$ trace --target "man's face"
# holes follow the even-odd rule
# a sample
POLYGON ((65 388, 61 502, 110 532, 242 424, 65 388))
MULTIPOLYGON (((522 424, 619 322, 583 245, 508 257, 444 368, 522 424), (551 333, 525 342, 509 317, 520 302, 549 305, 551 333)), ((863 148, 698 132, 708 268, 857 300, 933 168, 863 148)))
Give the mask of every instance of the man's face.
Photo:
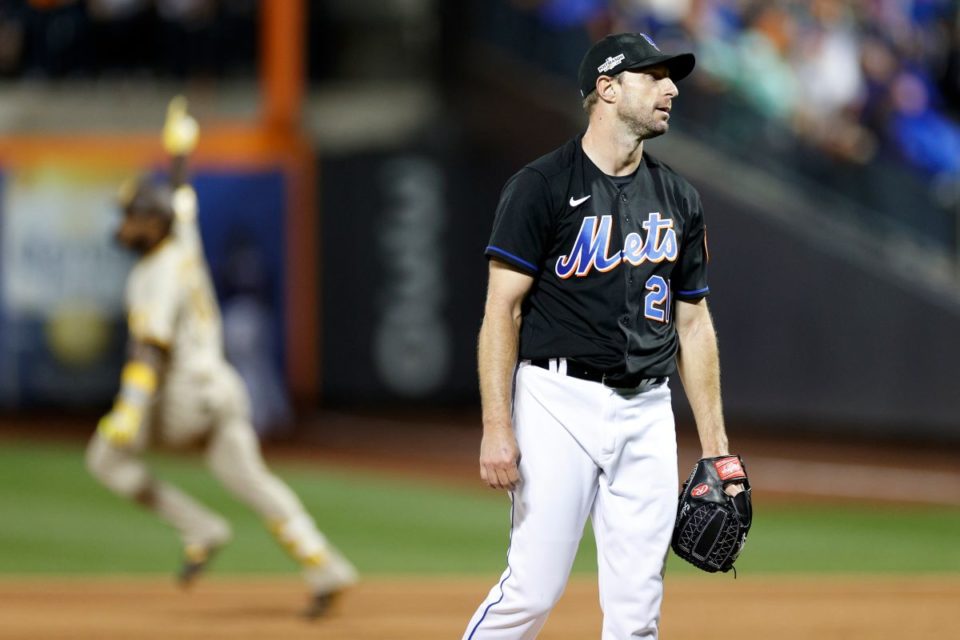
POLYGON ((663 64, 638 70, 622 72, 617 78, 621 88, 621 98, 617 104, 617 115, 639 139, 654 138, 667 132, 673 99, 678 95, 678 89, 669 76, 669 70, 663 64))
POLYGON ((160 243, 168 234, 170 227, 169 221, 162 216, 148 212, 126 209, 115 236, 119 244, 125 248, 138 253, 143 254, 149 251, 160 243))

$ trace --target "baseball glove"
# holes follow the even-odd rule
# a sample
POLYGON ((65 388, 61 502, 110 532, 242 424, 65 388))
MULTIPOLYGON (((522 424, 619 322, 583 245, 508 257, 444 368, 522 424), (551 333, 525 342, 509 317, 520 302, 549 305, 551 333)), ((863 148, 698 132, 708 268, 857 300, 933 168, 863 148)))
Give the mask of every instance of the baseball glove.
POLYGON ((744 545, 752 522, 751 490, 741 458, 736 454, 699 460, 684 485, 679 498, 678 510, 671 545, 676 554, 706 572, 727 572, 732 568, 744 545), (733 498, 723 490, 727 485, 741 483, 745 489, 733 498))

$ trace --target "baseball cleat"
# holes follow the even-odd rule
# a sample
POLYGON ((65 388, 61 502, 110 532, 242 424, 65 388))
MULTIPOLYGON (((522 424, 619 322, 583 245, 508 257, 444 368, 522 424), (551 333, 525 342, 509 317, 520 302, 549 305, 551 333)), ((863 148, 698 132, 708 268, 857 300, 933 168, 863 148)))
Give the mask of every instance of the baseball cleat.
POLYGON ((310 603, 304 613, 307 618, 315 619, 326 615, 343 591, 357 582, 358 576, 356 569, 347 559, 334 548, 330 547, 325 552, 313 559, 305 571, 305 577, 313 592, 310 603))
POLYGON ((305 610, 303 615, 308 619, 313 620, 325 616, 330 610, 335 602, 339 597, 342 592, 333 592, 335 593, 318 594, 314 594, 311 598, 310 602, 305 610))
POLYGON ((195 544, 189 544, 184 549, 184 555, 182 564, 176 578, 178 584, 182 589, 189 589, 196 580, 207 568, 211 560, 219 549, 220 546, 195 544))

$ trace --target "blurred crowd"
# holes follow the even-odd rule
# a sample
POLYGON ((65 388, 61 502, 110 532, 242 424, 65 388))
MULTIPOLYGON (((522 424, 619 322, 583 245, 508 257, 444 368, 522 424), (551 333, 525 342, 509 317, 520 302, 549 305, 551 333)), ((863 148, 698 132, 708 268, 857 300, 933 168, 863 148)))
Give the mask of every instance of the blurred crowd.
MULTIPOLYGON (((668 50, 694 49, 700 71, 686 83, 681 122, 699 126, 717 143, 742 148, 760 158, 776 158, 775 163, 896 219, 915 209, 907 221, 934 239, 957 238, 955 211, 960 209, 960 0, 472 0, 427 0, 390 3, 308 0, 308 67, 311 82, 341 73, 353 78, 372 69, 389 69, 394 76, 402 65, 422 67, 439 56, 426 45, 418 56, 406 51, 436 25, 424 16, 420 32, 382 7, 414 4, 436 17, 455 4, 471 7, 468 29, 553 73, 575 78, 580 56, 591 42, 613 31, 644 31, 668 50), (356 21, 368 9, 373 18, 356 21)), ((262 0, 0 0, 0 77, 23 79, 99 78, 106 76, 161 78, 254 76, 256 67, 257 15, 262 0)), ((448 41, 464 44, 450 34, 448 41)))
POLYGON ((164 77, 209 76, 214 77, 253 73, 256 50, 255 27, 257 0, 0 0, 0 77, 47 78, 94 77, 137 74, 164 77))
MULTIPOLYGON (((695 77, 710 90, 736 95, 764 119, 781 123, 806 141, 837 158, 854 163, 868 163, 879 156, 903 159, 925 176, 960 177, 960 17, 957 0, 509 0, 515 10, 534 15, 549 30, 585 29, 592 40, 616 30, 643 30, 669 48, 693 47, 702 72, 695 77)), ((256 19, 258 0, 0 0, 0 77, 35 78, 92 77, 114 74, 137 74, 165 77, 251 75, 256 64, 256 19)), ((312 12, 321 12, 323 3, 311 2, 312 12)))
POLYGON ((897 156, 928 177, 960 178, 960 13, 957 0, 512 0, 516 8, 537 14, 544 23, 559 30, 584 25, 593 40, 615 30, 646 31, 668 48, 690 46, 698 53, 699 78, 717 92, 733 92, 764 118, 783 123, 804 139, 832 156, 854 163, 866 163, 880 156, 897 156))

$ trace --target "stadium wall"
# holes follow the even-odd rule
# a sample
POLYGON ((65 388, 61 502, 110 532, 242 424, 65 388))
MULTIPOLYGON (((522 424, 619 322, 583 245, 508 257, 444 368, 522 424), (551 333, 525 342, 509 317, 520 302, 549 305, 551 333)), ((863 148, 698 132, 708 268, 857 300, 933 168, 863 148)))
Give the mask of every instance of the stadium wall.
MULTIPOLYGON (((138 174, 163 171, 166 163, 156 135, 75 136, 9 136, 0 141, 0 404, 9 407, 36 406, 100 406, 108 401, 114 390, 124 347, 123 282, 132 260, 110 242, 117 218, 114 195, 122 181, 138 174)), ((206 128, 193 164, 193 180, 199 196, 201 231, 219 295, 254 292, 267 311, 264 326, 269 335, 262 345, 297 398, 314 401, 317 381, 315 292, 316 263, 313 227, 315 216, 312 152, 299 141, 241 125, 220 124, 206 128), (258 274, 242 268, 237 253, 252 253, 258 274)))

